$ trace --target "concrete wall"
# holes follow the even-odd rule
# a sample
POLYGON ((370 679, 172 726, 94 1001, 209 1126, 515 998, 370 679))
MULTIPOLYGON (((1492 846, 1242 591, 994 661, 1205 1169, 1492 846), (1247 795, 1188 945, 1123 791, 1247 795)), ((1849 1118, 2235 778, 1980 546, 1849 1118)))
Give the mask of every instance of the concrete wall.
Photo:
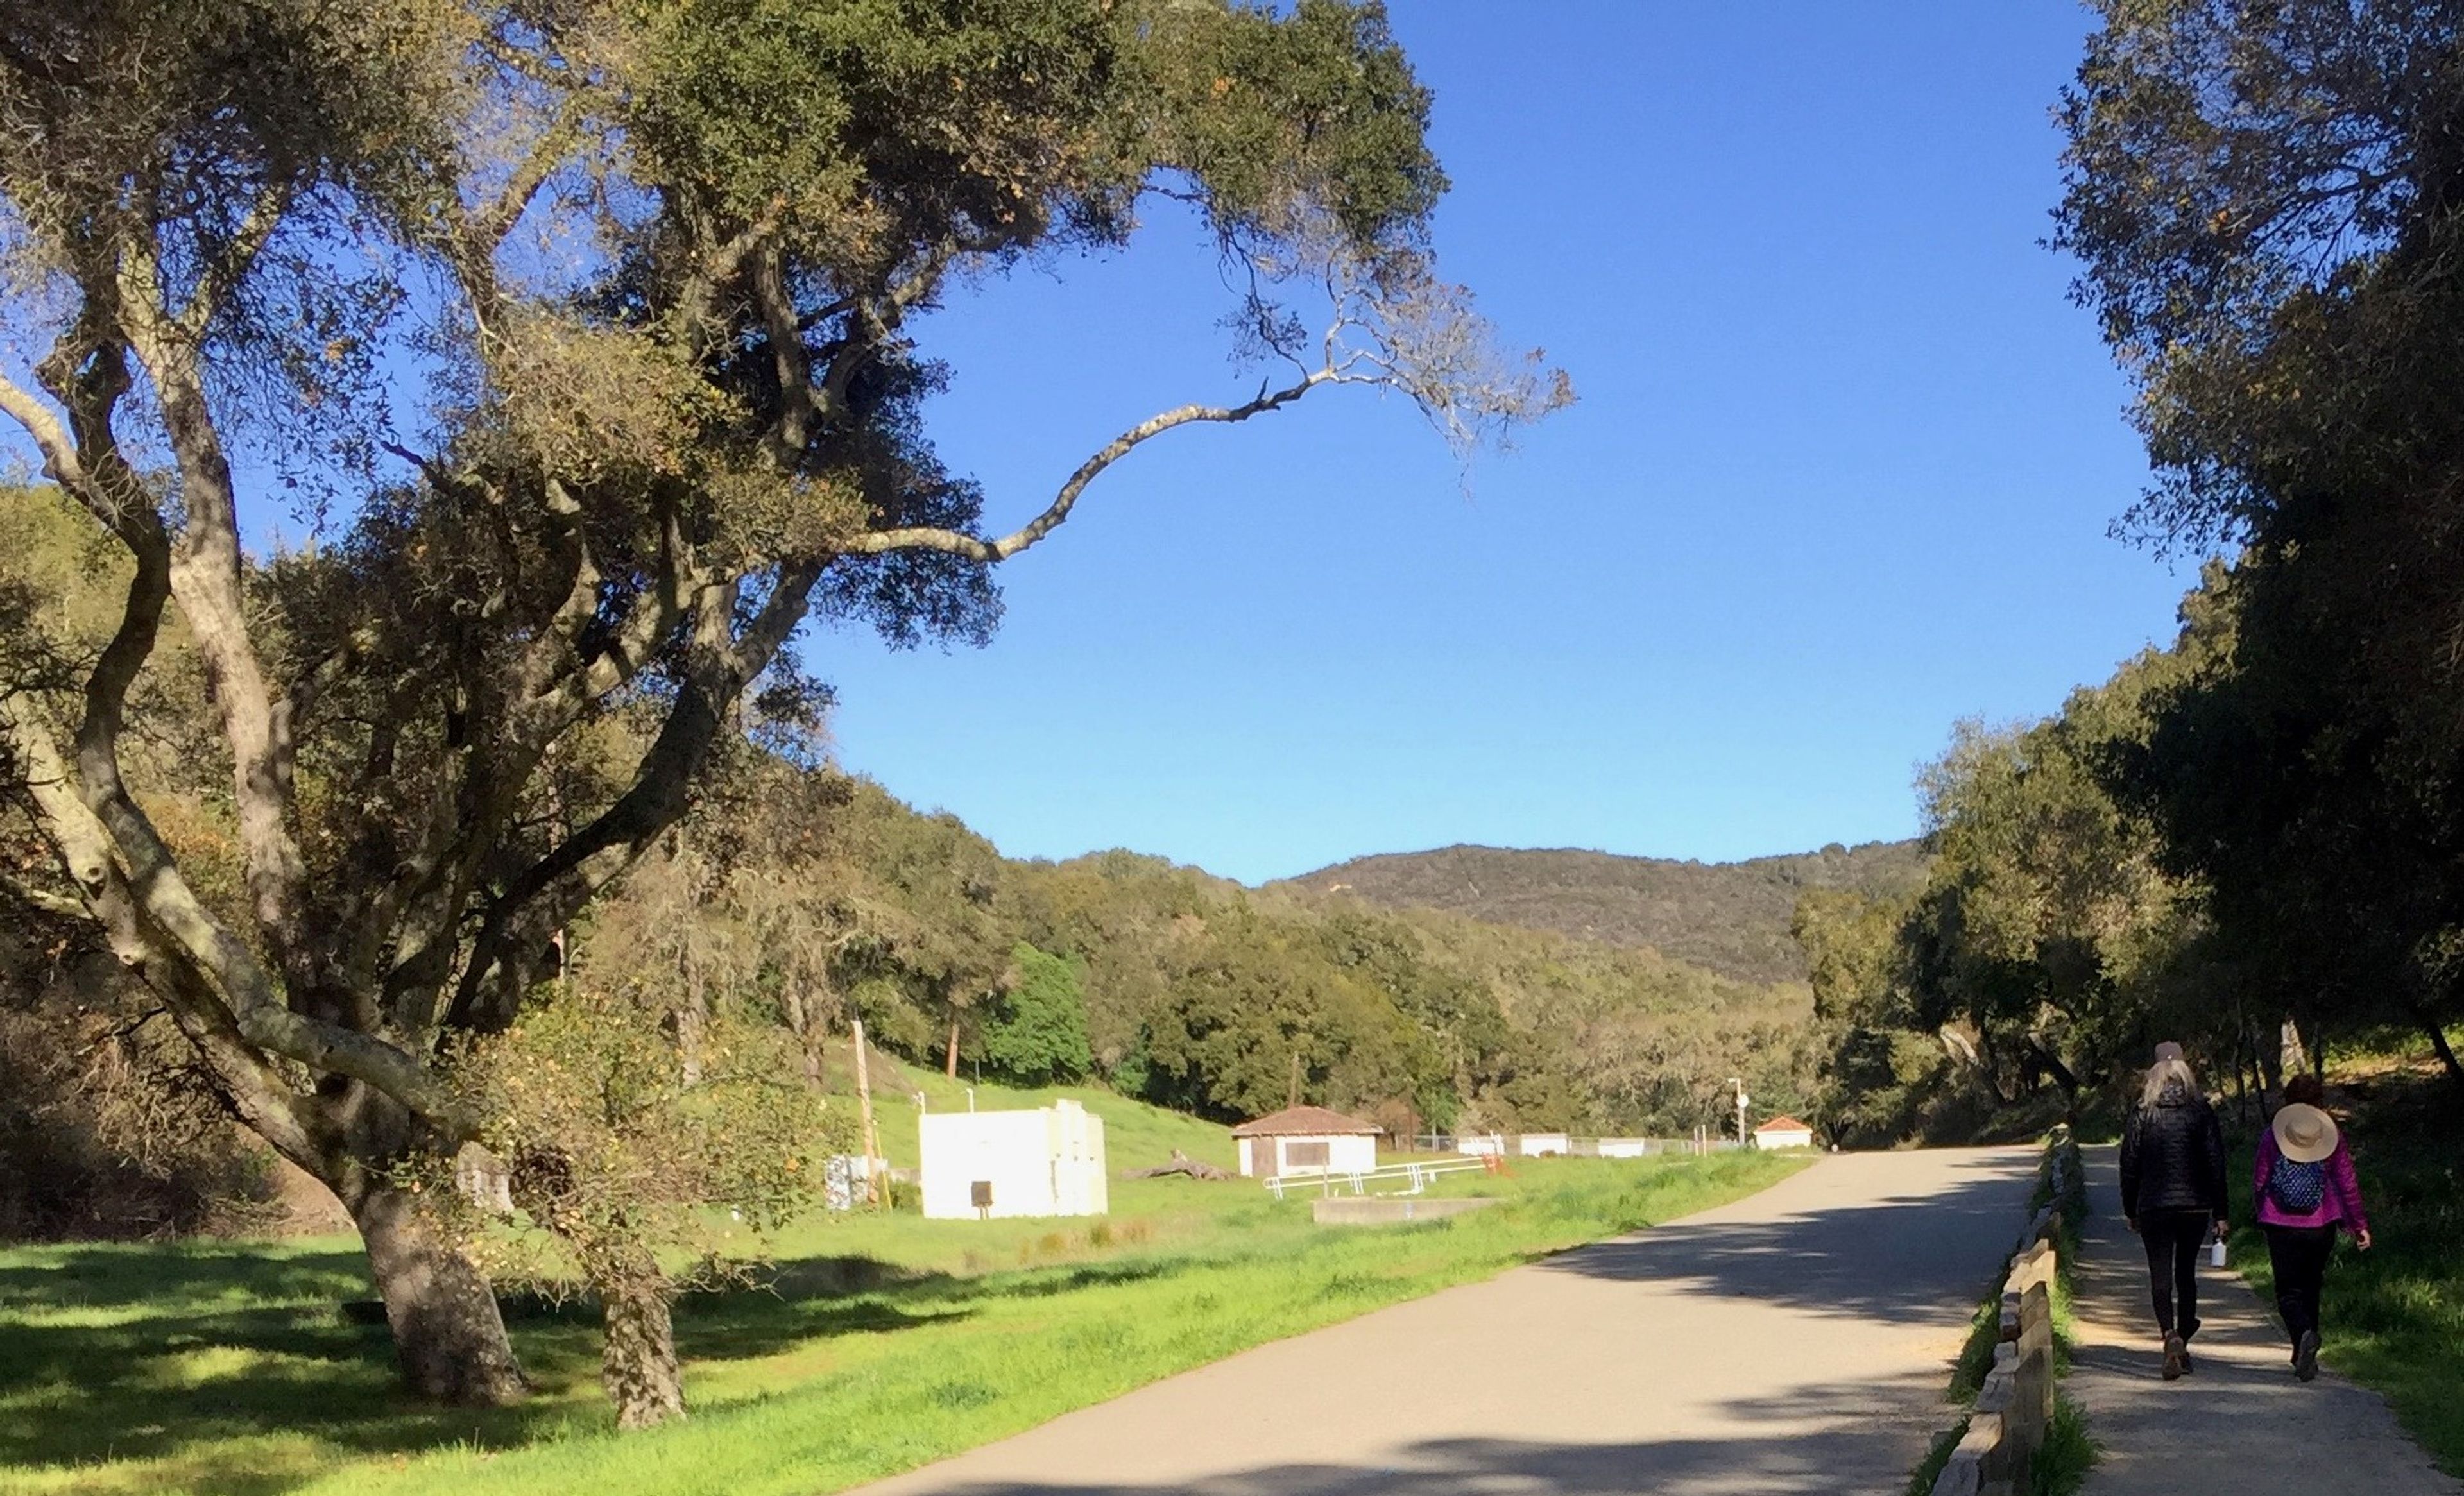
POLYGON ((1567 1133, 1522 1133, 1518 1140, 1520 1155, 1524 1156, 1567 1155, 1573 1152, 1572 1140, 1567 1133))
POLYGON ((1315 1223, 1338 1225, 1368 1225, 1436 1220, 1493 1206, 1502 1202, 1493 1198, 1448 1198, 1439 1199, 1336 1195, 1311 1200, 1312 1217, 1315 1223))
POLYGON ((1812 1130, 1796 1130, 1757 1131, 1754 1134, 1755 1146, 1762 1149, 1776 1149, 1813 1146, 1812 1130))
POLYGON ((919 1118, 923 1210, 927 1218, 1018 1217, 1105 1214, 1108 1210, 1108 1183, 1102 1121, 1074 1101, 1065 1100, 1034 1111, 931 1113, 919 1118), (974 1204, 974 1185, 989 1183, 992 1203, 986 1211, 974 1204))

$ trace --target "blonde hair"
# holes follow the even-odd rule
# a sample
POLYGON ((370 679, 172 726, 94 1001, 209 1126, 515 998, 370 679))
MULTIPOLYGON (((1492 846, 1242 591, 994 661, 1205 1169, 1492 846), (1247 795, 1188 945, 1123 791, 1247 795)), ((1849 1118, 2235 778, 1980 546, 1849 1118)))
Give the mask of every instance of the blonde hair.
POLYGON ((2179 1059, 2165 1059, 2150 1067, 2146 1074, 2140 1100, 2141 1107, 2151 1107, 2155 1105, 2168 1082, 2178 1080, 2191 1096, 2199 1095, 2199 1089, 2193 1073, 2186 1061, 2179 1059))

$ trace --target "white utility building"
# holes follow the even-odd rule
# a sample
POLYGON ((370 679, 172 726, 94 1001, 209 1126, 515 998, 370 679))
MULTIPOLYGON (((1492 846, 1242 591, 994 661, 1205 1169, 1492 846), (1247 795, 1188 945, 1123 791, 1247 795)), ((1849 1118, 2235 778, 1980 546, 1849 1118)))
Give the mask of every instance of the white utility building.
POLYGON ((1241 1174, 1245 1177, 1364 1173, 1376 1169, 1376 1140, 1382 1131, 1376 1125, 1320 1107, 1301 1105, 1234 1127, 1241 1174))
POLYGON ((1793 1117, 1784 1115, 1770 1120, 1753 1130, 1754 1144, 1759 1149, 1808 1148, 1813 1146, 1813 1131, 1809 1125, 1793 1117))
POLYGON ((1075 1101, 1065 1099, 1033 1111, 929 1113, 919 1118, 922 1206, 925 1217, 947 1219, 1103 1215, 1109 1208, 1103 1121, 1075 1101))

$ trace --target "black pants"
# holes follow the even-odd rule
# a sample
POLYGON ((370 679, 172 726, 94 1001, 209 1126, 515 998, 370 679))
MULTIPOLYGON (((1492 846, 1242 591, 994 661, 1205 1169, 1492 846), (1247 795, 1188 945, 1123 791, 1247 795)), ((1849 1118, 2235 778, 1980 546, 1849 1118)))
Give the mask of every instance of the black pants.
POLYGON ((2279 1312, 2290 1336, 2297 1346, 2302 1333, 2320 1330, 2320 1307, 2323 1274, 2335 1241, 2335 1226, 2299 1227, 2270 1225, 2266 1227, 2279 1312))
POLYGON ((2199 1252, 2211 1228, 2211 1214, 2206 1210, 2159 1209, 2143 1212, 2138 1221, 2148 1261, 2154 1313, 2161 1331, 2169 1335, 2177 1332, 2187 1339, 2199 1328, 2195 1269, 2199 1252))

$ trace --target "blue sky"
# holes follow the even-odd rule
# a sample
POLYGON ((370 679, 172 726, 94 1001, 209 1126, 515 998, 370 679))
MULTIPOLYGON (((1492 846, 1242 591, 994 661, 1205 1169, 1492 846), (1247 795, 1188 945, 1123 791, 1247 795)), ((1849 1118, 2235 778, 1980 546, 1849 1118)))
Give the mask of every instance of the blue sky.
MULTIPOLYGON (((1438 222, 1441 260, 1515 341, 1539 344, 1572 372, 1583 402, 1476 468, 1467 495, 1449 453, 1405 404, 1338 389, 1242 428, 1182 429, 1146 447, 1101 478, 1067 527, 1004 569, 1008 620, 988 649, 893 653, 854 633, 817 636, 808 659, 842 693, 832 731, 841 761, 921 806, 952 809, 1013 855, 1060 857, 1120 845, 1257 882, 1355 855, 1467 841, 1721 860, 1913 833, 1912 772, 1961 715, 2035 716, 2170 629, 2189 571, 2106 537, 2146 476, 2120 379, 2042 239, 2058 188, 2051 103, 2076 63, 2086 17, 2056 0, 1858 8, 1398 1, 1395 26, 1436 98, 1435 143, 1455 185, 1438 222)), ((1125 256, 1071 260, 961 293, 920 334, 957 376, 931 414, 946 457, 986 483, 990 523, 1016 523, 1092 448, 1156 407, 1252 391, 1224 358, 1221 278, 1196 228, 1167 215, 1125 256)))

